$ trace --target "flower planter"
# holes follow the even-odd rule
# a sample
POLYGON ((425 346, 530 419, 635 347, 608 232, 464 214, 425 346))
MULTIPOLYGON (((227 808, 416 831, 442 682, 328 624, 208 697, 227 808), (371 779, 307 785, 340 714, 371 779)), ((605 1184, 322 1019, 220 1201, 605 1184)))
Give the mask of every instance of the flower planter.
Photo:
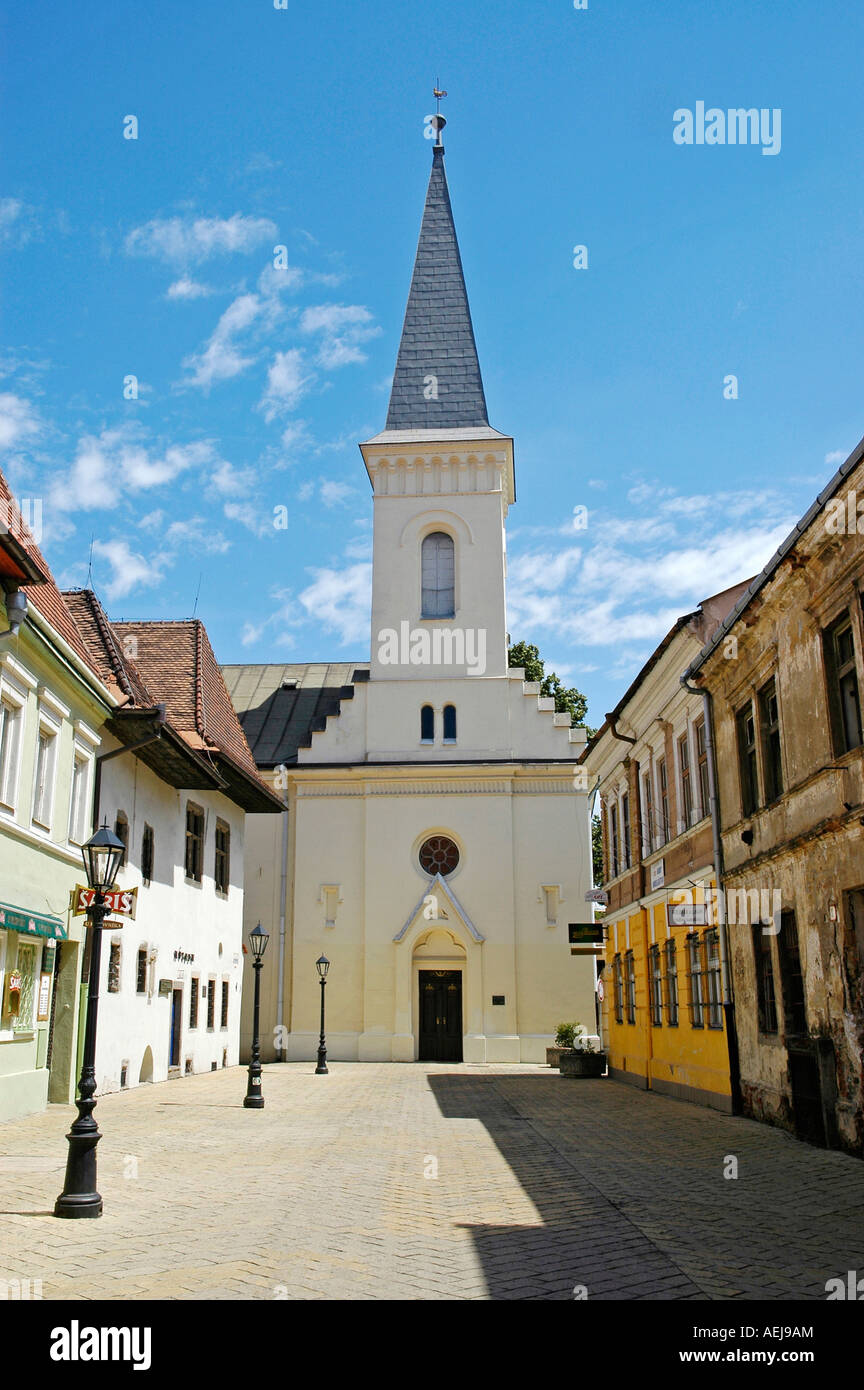
POLYGON ((589 1052, 573 1050, 563 1050, 559 1062, 559 1069, 562 1077, 577 1078, 593 1078, 602 1077, 605 1073, 607 1061, 606 1054, 602 1052, 589 1052))
POLYGON ((546 1048, 546 1062, 547 1066, 557 1069, 559 1065, 560 1058, 563 1048, 556 1046, 551 1046, 546 1048))

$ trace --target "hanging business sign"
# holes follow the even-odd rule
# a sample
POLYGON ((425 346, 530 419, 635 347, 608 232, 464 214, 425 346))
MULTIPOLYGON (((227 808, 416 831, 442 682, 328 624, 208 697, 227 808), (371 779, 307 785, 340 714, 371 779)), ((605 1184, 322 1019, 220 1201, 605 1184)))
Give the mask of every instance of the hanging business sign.
POLYGON ((667 922, 671 927, 682 926, 692 927, 709 925, 708 908, 707 904, 690 904, 686 903, 674 904, 667 903, 667 922))
POLYGON ((568 924, 568 937, 570 945, 602 945, 604 940, 604 930, 602 924, 588 923, 568 924))
MULTIPOLYGON (((103 894, 104 903, 109 912, 134 919, 136 913, 138 887, 132 889, 122 890, 115 889, 103 894)), ((72 894, 72 915, 80 915, 86 913, 93 905, 97 891, 88 887, 77 885, 72 894)))

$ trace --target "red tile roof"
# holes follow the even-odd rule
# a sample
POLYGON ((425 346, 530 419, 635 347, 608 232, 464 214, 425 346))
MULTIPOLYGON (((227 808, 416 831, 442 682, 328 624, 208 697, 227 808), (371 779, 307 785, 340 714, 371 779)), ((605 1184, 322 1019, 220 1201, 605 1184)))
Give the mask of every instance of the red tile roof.
MULTIPOLYGON (((28 601, 47 621, 72 649, 84 664, 96 675, 100 674, 95 656, 79 631, 70 611, 57 587, 50 570, 35 540, 25 524, 4 476, 0 471, 0 503, 2 507, 2 519, 10 540, 21 548, 29 562, 28 568, 44 577, 39 581, 22 585, 28 601)), ((0 532, 0 548, 5 537, 0 532)))

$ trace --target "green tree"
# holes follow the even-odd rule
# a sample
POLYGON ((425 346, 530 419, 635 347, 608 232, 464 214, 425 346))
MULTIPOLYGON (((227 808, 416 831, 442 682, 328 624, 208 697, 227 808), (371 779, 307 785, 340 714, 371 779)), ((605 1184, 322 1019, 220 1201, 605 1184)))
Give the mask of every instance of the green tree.
MULTIPOLYGON (((566 688, 555 672, 547 674, 537 646, 520 640, 509 648, 509 667, 524 667, 526 680, 540 682, 542 696, 554 698, 556 712, 568 712, 571 717, 571 726, 589 727, 584 723, 587 712, 587 697, 575 687, 566 688)), ((589 728, 589 738, 594 731, 589 728)))
POLYGON ((593 882, 595 887, 602 887, 603 883, 602 829, 600 816, 595 814, 592 818, 592 846, 593 882))

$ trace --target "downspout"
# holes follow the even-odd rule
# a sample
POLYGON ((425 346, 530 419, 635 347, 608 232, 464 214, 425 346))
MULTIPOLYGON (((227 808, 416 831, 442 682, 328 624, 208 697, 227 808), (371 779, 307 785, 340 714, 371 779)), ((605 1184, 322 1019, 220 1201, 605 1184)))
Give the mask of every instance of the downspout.
POLYGON ((94 834, 99 827, 99 819, 101 796, 101 780, 102 764, 107 761, 126 753, 131 753, 161 738, 162 729, 166 721, 166 707, 163 702, 155 706, 157 713, 156 719, 157 725, 156 729, 153 733, 131 745, 121 747, 115 750, 97 755, 95 761, 93 827, 94 834))
POLYGON ((282 836, 279 937, 278 985, 277 1000, 277 1036, 279 1040, 279 1061, 284 1060, 286 1050, 283 1019, 284 1005, 284 974, 287 890, 288 824, 289 820, 286 790, 285 797, 285 808, 282 813, 282 836))
POLYGON ((724 885, 725 874, 720 826, 720 813, 716 765, 712 693, 706 688, 700 688, 688 683, 686 670, 679 680, 682 687, 690 693, 702 696, 703 704, 709 788, 709 810, 711 819, 713 852, 717 885, 717 912, 720 929, 720 947, 723 1002, 730 1070, 730 1082, 733 1114, 742 1114, 740 1065, 735 1017, 735 1005, 730 962, 726 900, 724 885))

